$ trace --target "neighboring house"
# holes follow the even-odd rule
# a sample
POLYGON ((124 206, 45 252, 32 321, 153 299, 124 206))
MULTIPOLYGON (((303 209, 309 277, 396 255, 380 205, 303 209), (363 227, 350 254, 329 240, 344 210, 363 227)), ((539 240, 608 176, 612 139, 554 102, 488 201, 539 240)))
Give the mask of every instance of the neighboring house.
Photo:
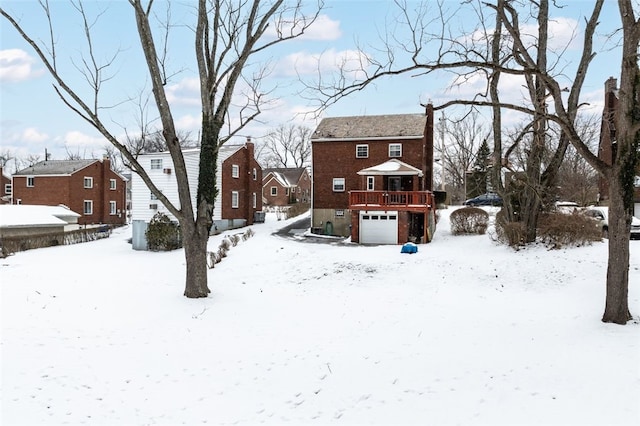
MULTIPOLYGON (((599 144, 598 157, 607 164, 611 164, 615 156, 616 142, 616 117, 618 113, 618 96, 617 79, 611 76, 605 83, 604 104, 599 144)), ((635 205, 634 212, 634 216, 640 216, 640 175, 640 170, 636 170, 634 198, 635 205)), ((603 204, 607 204, 609 199, 609 194, 608 181, 602 176, 599 177, 599 201, 603 204)))
MULTIPOLYGON (((245 144, 225 144, 219 148, 218 154, 216 184, 219 191, 214 203, 213 219, 216 230, 230 229, 253 224, 256 212, 262 210, 262 170, 255 158, 254 145, 249 138, 245 144)), ((138 174, 132 173, 132 218, 133 248, 137 250, 147 250, 145 231, 152 217, 158 212, 162 212, 172 219, 176 220, 146 186, 138 174)), ((170 201, 179 207, 178 191, 173 163, 169 151, 139 155, 138 160, 154 183, 170 201)), ((190 190, 192 206, 196 204, 199 168, 200 148, 183 150, 190 190)))
POLYGON ((324 118, 312 136, 312 232, 331 235, 351 236, 352 242, 397 244, 409 241, 429 242, 435 229, 435 204, 432 191, 433 169, 433 107, 428 105, 425 114, 413 114, 324 118))
POLYGON ((296 203, 309 203, 311 194, 311 179, 307 168, 302 167, 300 168, 271 168, 263 170, 262 193, 263 199, 268 206, 284 206, 296 203))
POLYGON ((110 160, 106 157, 101 160, 92 159, 78 160, 49 160, 40 162, 17 172, 13 175, 11 184, 12 196, 12 204, 37 205, 63 205, 81 214, 77 224, 103 224, 118 225, 126 223, 125 186, 126 182, 124 177, 112 170, 110 160))
POLYGON ((63 206, 25 205, 0 205, 0 238, 6 237, 25 236, 52 233, 63 232, 67 225, 76 224, 81 215, 63 206))
POLYGON ((11 179, 4 175, 4 171, 2 166, 0 166, 0 204, 11 204, 11 179))

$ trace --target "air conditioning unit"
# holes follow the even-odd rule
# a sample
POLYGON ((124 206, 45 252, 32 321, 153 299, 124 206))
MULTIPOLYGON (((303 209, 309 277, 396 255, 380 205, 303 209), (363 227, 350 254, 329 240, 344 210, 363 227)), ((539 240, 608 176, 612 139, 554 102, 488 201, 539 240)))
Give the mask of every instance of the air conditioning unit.
POLYGON ((149 208, 153 210, 157 210, 158 209, 158 205, 156 204, 151 204, 150 203, 149 208))
POLYGON ((164 168, 163 171, 164 174, 171 174, 172 171, 171 168, 164 168))

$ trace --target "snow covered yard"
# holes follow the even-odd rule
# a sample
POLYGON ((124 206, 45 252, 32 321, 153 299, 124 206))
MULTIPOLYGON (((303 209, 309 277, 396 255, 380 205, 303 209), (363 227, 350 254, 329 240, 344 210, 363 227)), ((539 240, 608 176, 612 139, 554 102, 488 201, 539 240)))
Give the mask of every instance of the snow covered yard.
MULTIPOLYGON (((131 230, 118 230, 108 239, 79 245, 27 251, 1 260, 2 424, 102 424, 106 425, 187 424, 253 424, 588 425, 640 425, 640 325, 619 326, 599 322, 604 307, 606 244, 552 251, 539 247, 516 252, 492 242, 487 236, 451 237, 445 210, 433 243, 419 246, 418 254, 400 254, 400 247, 305 243, 270 235, 273 230, 288 224, 267 215, 267 223, 252 226, 257 235, 231 249, 227 258, 209 272, 211 297, 198 300, 184 299, 184 252, 164 253, 135 252, 126 242, 131 230)), ((630 308, 636 319, 640 313, 640 242, 631 241, 630 308)), ((210 249, 217 249, 223 234, 211 238, 210 249)))

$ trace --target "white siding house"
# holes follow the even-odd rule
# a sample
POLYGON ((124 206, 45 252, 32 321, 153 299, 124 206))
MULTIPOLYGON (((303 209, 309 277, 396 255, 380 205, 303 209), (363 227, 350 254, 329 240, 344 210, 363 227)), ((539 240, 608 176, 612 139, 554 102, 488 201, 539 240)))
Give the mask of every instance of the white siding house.
MULTIPOLYGON (((171 220, 176 220, 161 202, 155 198, 140 176, 134 172, 131 181, 131 194, 132 242, 134 250, 147 250, 145 232, 150 221, 157 212, 161 212, 167 215, 171 220)), ((149 175, 151 179, 162 192, 176 207, 180 208, 174 166, 169 151, 139 155, 138 160, 149 175)), ((223 145, 219 150, 217 165, 216 185, 219 191, 214 204, 213 221, 221 220, 222 212, 221 199, 222 187, 222 163, 245 145, 223 145)), ((191 204, 195 206, 197 194, 199 161, 200 149, 196 148, 183 151, 191 195, 191 204)))

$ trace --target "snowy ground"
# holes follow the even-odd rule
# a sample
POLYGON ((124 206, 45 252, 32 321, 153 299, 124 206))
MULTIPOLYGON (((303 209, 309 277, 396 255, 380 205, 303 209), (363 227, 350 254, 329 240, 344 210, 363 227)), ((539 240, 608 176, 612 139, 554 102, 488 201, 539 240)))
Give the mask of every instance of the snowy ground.
MULTIPOLYGON (((419 246, 418 254, 401 254, 399 246, 368 247, 331 243, 306 243, 271 235, 271 231, 287 224, 267 215, 267 223, 252 226, 257 235, 231 249, 227 258, 209 273, 212 296, 192 301, 183 297, 184 263, 183 252, 155 253, 133 251, 127 241, 130 229, 117 230, 109 239, 79 245, 27 251, 0 261, 1 285, 2 425, 40 425, 253 424, 504 425, 640 425, 640 325, 616 326, 601 323, 606 269, 606 243, 551 252, 541 247, 516 252, 492 242, 487 236, 451 237, 445 210, 433 243, 419 246)), ((635 317, 640 314, 640 241, 631 241, 630 308, 635 317)), ((223 235, 211 238, 210 248, 217 248, 223 235)))

